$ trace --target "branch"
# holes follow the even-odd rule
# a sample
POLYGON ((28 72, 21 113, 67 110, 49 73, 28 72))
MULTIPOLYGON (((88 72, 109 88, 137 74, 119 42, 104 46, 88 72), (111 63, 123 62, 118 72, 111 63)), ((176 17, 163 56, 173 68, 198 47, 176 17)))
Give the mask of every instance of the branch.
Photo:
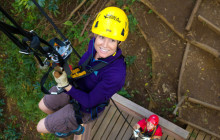
POLYGON ((94 6, 97 1, 98 0, 94 0, 93 2, 85 12, 84 12, 80 18, 74 25, 78 24, 82 19, 85 14, 94 6))
POLYGON ((70 15, 67 19, 67 21, 70 20, 74 13, 87 1, 85 0, 84 0, 79 4, 81 5, 79 5, 72 11, 70 15))
POLYGON ((195 15, 198 10, 199 7, 202 1, 203 0, 197 0, 197 1, 193 10, 191 14, 188 22, 186 27, 185 28, 188 32, 190 29, 195 15))
POLYGON ((208 27, 214 31, 218 34, 220 35, 220 28, 215 25, 200 15, 198 17, 199 21, 206 23, 208 27))

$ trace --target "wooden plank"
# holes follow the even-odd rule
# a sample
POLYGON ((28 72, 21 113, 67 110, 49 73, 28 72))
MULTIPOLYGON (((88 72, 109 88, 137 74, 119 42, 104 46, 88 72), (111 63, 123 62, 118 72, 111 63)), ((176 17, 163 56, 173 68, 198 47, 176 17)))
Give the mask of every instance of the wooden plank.
POLYGON ((201 131, 199 131, 198 136, 197 134, 196 140, 203 140, 205 137, 205 132, 201 131))
POLYGON ((174 140, 175 138, 169 135, 166 140, 174 140))
POLYGON ((210 135, 206 135, 204 140, 211 140, 211 136, 210 135))
MULTIPOLYGON (((148 117, 153 114, 154 114, 154 113, 140 106, 125 98, 117 94, 113 94, 115 95, 111 98, 115 101, 119 103, 123 106, 127 107, 128 109, 132 110, 141 115, 144 117, 148 117)), ((171 130, 169 131, 173 132, 178 135, 184 139, 188 138, 189 132, 169 121, 159 116, 160 121, 159 124, 166 129, 171 130)), ((179 139, 175 137, 177 136, 173 136, 177 139, 179 139)))
POLYGON ((217 140, 217 138, 216 137, 212 137, 211 140, 217 140))
POLYGON ((192 132, 189 140, 195 140, 197 136, 199 131, 196 129, 194 129, 193 132, 192 132))
POLYGON ((104 119, 98 130, 98 133, 95 133, 97 134, 92 136, 94 140, 99 140, 105 131, 107 127, 110 122, 116 111, 116 108, 113 106, 111 106, 111 107, 108 112, 108 113, 104 119))
POLYGON ((190 44, 191 43, 187 42, 186 47, 184 52, 184 56, 183 57, 180 71, 178 83, 177 96, 178 94, 178 104, 180 104, 181 100, 180 87, 182 84, 182 80, 183 74, 185 70, 186 61, 188 56, 188 53, 190 49, 190 44))
MULTIPOLYGON (((133 129, 129 126, 126 132, 125 133, 125 134, 122 139, 123 140, 127 140, 131 137, 133 133, 133 129)), ((133 118, 131 122, 131 126, 134 126, 139 120, 140 119, 134 118, 133 118)))
POLYGON ((112 118, 109 124, 102 137, 101 138, 102 140, 106 140, 109 135, 117 120, 120 114, 118 110, 117 110, 113 117, 112 118))
POLYGON ((193 127, 189 125, 188 125, 186 129, 189 133, 189 135, 187 139, 189 139, 193 131, 193 127))
POLYGON ((220 135, 212 132, 213 131, 208 130, 193 123, 185 120, 181 118, 179 118, 177 117, 176 119, 186 124, 193 126, 193 127, 203 131, 207 133, 212 135, 213 136, 220 138, 220 135))
MULTIPOLYGON (((117 137, 116 136, 116 140, 121 140, 125 132, 128 128, 129 126, 127 122, 125 122, 122 127, 122 128, 119 133, 117 137)), ((127 120, 130 124, 131 123, 133 116, 129 115, 127 118, 127 120)))
POLYGON ((209 108, 219 111, 220 111, 220 107, 215 105, 210 104, 199 100, 191 97, 188 97, 188 100, 191 102, 202 105, 209 108))
POLYGON ((93 126, 94 128, 96 121, 99 119, 97 119, 93 121, 93 124, 91 129, 93 129, 93 126))
POLYGON ((164 133, 163 134, 161 138, 161 140, 166 140, 166 139, 168 136, 168 134, 164 133))
POLYGON ((112 140, 116 139, 116 138, 122 127, 125 121, 124 117, 127 118, 128 114, 124 112, 123 111, 121 115, 120 113, 120 115, 116 123, 116 124, 112 130, 108 137, 108 140, 112 140))
POLYGON ((111 106, 110 105, 108 106, 107 107, 104 111, 102 115, 98 118, 94 126, 93 126, 91 134, 92 136, 95 135, 95 134, 97 131, 99 127, 106 115, 109 110, 109 109, 111 106))

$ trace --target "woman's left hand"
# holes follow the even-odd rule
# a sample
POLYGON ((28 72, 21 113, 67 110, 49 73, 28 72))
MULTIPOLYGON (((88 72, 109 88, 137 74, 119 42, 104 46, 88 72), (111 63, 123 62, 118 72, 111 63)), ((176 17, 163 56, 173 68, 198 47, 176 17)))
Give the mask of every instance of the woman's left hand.
POLYGON ((62 73, 58 78, 56 75, 56 71, 54 71, 53 74, 54 78, 57 83, 57 87, 65 87, 69 85, 69 82, 68 81, 66 72, 64 70, 62 73))

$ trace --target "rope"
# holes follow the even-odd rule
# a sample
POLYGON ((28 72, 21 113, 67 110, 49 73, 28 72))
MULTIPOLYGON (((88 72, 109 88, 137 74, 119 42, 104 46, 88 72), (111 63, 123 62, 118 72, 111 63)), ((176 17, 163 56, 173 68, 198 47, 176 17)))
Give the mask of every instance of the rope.
MULTIPOLYGON (((113 103, 122 116, 127 123, 128 123, 129 127, 131 127, 134 132, 135 130, 131 124, 132 123, 128 122, 127 118, 125 118, 125 117, 119 109, 118 107, 112 98, 110 98, 113 103)), ((140 133, 138 134, 140 138, 144 138, 141 136, 140 137, 140 133)))

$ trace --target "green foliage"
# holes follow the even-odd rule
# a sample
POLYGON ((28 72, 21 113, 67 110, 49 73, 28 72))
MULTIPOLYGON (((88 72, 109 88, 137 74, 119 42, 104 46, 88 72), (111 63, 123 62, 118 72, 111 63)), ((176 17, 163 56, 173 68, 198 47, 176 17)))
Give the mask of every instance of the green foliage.
POLYGON ((129 26, 129 31, 132 33, 136 30, 138 22, 137 21, 135 17, 131 14, 129 16, 128 14, 129 26))
POLYGON ((126 66, 128 67, 133 64, 136 59, 136 56, 126 56, 125 58, 126 66))
MULTIPOLYGON (((44 113, 39 110, 38 105, 40 99, 44 96, 41 91, 39 82, 46 71, 37 69, 35 60, 32 55, 26 55, 20 54, 17 46, 3 34, 1 34, 1 38, 0 45, 1 43, 0 52, 0 63, 1 61, 0 70, 1 79, 5 87, 6 91, 6 96, 12 98, 17 102, 17 106, 22 116, 26 119, 37 123, 40 119, 46 116, 44 113)), ((12 4, 12 8, 9 12, 10 16, 12 16, 18 24, 22 26, 24 29, 29 30, 35 29, 35 31, 40 37, 45 29, 45 25, 40 25, 38 22, 42 20, 43 16, 30 0, 16 0, 12 4)), ((16 131, 17 126, 14 124, 5 124, 4 115, 3 109, 0 109, 0 124, 6 127, 4 131, 0 132, 0 139, 18 139, 21 134, 16 131)), ((52 12, 57 10, 58 8, 56 4, 59 0, 48 1, 44 0, 39 0, 38 2, 42 7, 47 5, 52 12)), ((55 85, 52 75, 49 75, 45 86, 48 89, 55 85)), ((45 41, 51 36, 55 37, 54 32, 49 33, 44 36, 45 41)), ((5 23, 11 24, 1 13, 0 18, 4 20, 5 23)), ((11 116, 10 118, 13 123, 17 119, 16 116, 11 116)), ((0 101, 0 108, 4 103, 2 98, 0 101)), ((49 137, 45 135, 42 139, 49 137)), ((49 136, 50 137, 54 139, 54 136, 49 136)), ((22 38, 18 36, 18 38, 22 38)))
POLYGON ((121 8, 122 8, 122 6, 126 5, 130 6, 136 1, 141 1, 139 0, 125 0, 127 1, 121 0, 116 0, 116 5, 121 8))
POLYGON ((154 13, 153 12, 151 9, 148 11, 148 14, 154 13))
POLYGON ((5 120, 4 121, 3 111, 5 110, 2 109, 5 104, 4 101, 4 99, 0 99, 0 124, 3 125, 5 120))
MULTIPOLYGON (((66 29, 67 29, 66 33, 69 38, 76 40, 78 40, 78 46, 72 46, 76 49, 80 56, 81 56, 85 53, 86 49, 87 46, 90 40, 89 36, 88 38, 88 33, 86 30, 82 36, 81 33, 84 27, 83 21, 85 21, 89 18, 88 17, 86 14, 81 22, 81 23, 78 24, 74 26, 74 22, 71 21, 67 21, 63 24, 66 25, 66 29)), ((74 62, 76 65, 75 61, 79 59, 75 56, 77 55, 72 55, 74 56, 69 59, 70 64, 74 62)))
MULTIPOLYGON (((37 68, 37 64, 34 59, 33 55, 25 55, 18 53, 19 51, 18 47, 9 40, 5 35, 1 34, 0 61, 0 71, 1 79, 5 87, 6 91, 6 96, 13 98, 17 102, 17 106, 22 116, 26 119, 37 123, 42 118, 46 117, 45 113, 39 110, 38 105, 39 101, 44 95, 41 91, 40 85, 40 81, 42 77, 46 70, 41 70, 37 68)), ((35 32, 41 37, 46 40, 48 40, 59 35, 53 30, 45 34, 45 24, 39 24, 44 17, 39 11, 33 4, 30 0, 16 0, 12 4, 12 8, 9 14, 21 25, 24 29, 29 30, 35 29, 35 32)), ((82 22, 75 26, 71 26, 75 24, 70 21, 65 22, 62 31, 65 35, 70 41, 77 40, 79 41, 78 46, 73 46, 80 55, 84 53, 90 39, 87 31, 81 36, 81 32, 84 26, 83 22, 84 22, 88 19, 88 15, 84 15, 82 22)), ((16 132, 17 127, 13 127, 14 125, 10 124, 6 124, 8 128, 1 132, 0 133, 0 139, 18 139, 21 134, 16 132)), ((47 7, 55 16, 59 13, 58 9, 58 5, 61 0, 54 0, 50 1, 42 0, 38 0, 38 3, 43 7, 47 7)), ((55 85, 55 81, 53 79, 52 74, 50 74, 46 82, 45 87, 48 89, 55 85)), ((53 134, 49 134, 41 135, 41 139, 56 139, 53 134)), ((77 60, 76 55, 72 55, 69 60, 70 64, 77 63, 78 59, 77 60)), ((3 113, 4 109, 0 109, 0 124, 4 124, 3 113)), ((0 18, 5 22, 10 24, 2 14, 0 14, 0 18)), ((3 98, 0 102, 0 108, 4 103, 3 98)), ((11 116, 12 123, 16 118, 15 116, 11 116)))
POLYGON ((116 0, 116 5, 121 8, 124 4, 124 1, 122 0, 116 0))
POLYGON ((11 124, 7 126, 7 129, 4 129, 3 133, 1 134, 0 132, 0 139, 11 140, 15 140, 19 139, 19 138, 21 135, 21 133, 17 132, 17 131, 15 127, 16 126, 14 126, 11 124))
POLYGON ((49 2, 49 6, 48 7, 49 11, 53 11, 52 12, 57 18, 57 14, 61 14, 60 13, 58 10, 59 6, 58 8, 58 5, 60 1, 58 0, 50 0, 49 2))
POLYGON ((4 106, 5 105, 4 100, 5 99, 0 99, 0 107, 4 106))
POLYGON ((117 92, 118 94, 127 98, 131 98, 130 94, 123 88, 121 90, 117 92))
MULTIPOLYGON (((0 132, 0 139, 10 140, 14 140, 19 139, 19 138, 21 134, 22 133, 18 133, 16 129, 17 128, 19 127, 19 124, 14 125, 14 121, 16 118, 16 116, 11 116, 8 118, 12 121, 11 122, 8 126, 5 127, 7 128, 2 127, 5 128, 1 131, 0 132)), ((5 125, 5 121, 3 113, 4 110, 2 108, 4 107, 5 103, 4 104, 4 99, 0 99, 0 122, 1 126, 4 126, 5 125)))
POLYGON ((137 94, 141 93, 137 90, 135 89, 131 91, 131 94, 137 94))
POLYGON ((3 109, 0 109, 0 117, 3 116, 3 109))
POLYGON ((149 77, 152 78, 152 54, 150 50, 146 53, 148 53, 147 60, 147 64, 146 64, 150 69, 149 77))

